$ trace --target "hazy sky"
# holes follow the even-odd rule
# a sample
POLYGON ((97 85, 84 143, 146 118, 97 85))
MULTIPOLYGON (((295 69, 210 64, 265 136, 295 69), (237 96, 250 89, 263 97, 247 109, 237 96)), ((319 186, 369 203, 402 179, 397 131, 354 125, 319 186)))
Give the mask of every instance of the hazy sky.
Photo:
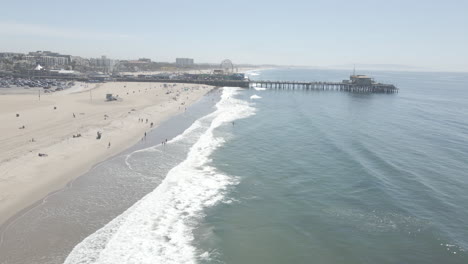
POLYGON ((197 62, 219 62, 226 57, 237 63, 305 65, 314 66, 328 66, 358 64, 384 64, 407 65, 431 69, 468 71, 468 1, 464 0, 423 0, 349 1, 345 0, 299 1, 212 0, 184 1, 179 0, 151 1, 108 1, 100 0, 52 1, 48 0, 26 1, 0 0, 1 11, 0 22, 0 51, 23 52, 35 50, 50 50, 68 54, 92 57, 103 55, 114 58, 127 59, 145 57, 158 61, 174 61, 175 57, 192 57, 197 62))

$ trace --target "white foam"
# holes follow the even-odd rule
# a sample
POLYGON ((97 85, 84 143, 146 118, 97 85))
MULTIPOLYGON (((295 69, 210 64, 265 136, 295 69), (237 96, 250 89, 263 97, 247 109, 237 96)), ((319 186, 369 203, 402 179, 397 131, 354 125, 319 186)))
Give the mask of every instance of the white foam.
POLYGON ((253 87, 254 89, 258 91, 262 91, 266 90, 266 88, 260 87, 253 87))
MULTIPOLYGON (((197 254, 195 247, 191 243, 193 236, 192 231, 203 214, 203 208, 212 206, 221 200, 228 186, 236 183, 236 178, 221 173, 209 165, 211 153, 224 142, 223 138, 214 137, 213 130, 225 123, 229 123, 237 119, 247 117, 254 114, 254 109, 244 101, 232 98, 239 90, 235 88, 224 88, 220 102, 216 105, 217 110, 204 118, 212 119, 210 125, 190 149, 186 159, 171 170, 161 184, 154 190, 104 227, 93 234, 77 245, 66 259, 65 263, 78 263, 82 264, 103 263, 197 263, 197 257, 209 257, 205 254, 197 254)), ((189 128, 187 134, 194 130, 189 128)))
POLYGON ((252 95, 250 98, 251 100, 256 99, 260 99, 263 98, 257 95, 252 95))

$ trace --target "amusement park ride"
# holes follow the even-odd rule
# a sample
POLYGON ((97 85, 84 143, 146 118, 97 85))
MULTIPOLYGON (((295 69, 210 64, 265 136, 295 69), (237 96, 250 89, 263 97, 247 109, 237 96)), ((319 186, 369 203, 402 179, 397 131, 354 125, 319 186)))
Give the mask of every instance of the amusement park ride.
POLYGON ((226 59, 222 61, 220 65, 220 71, 221 69, 224 74, 230 74, 235 72, 234 65, 231 60, 227 59, 226 59))

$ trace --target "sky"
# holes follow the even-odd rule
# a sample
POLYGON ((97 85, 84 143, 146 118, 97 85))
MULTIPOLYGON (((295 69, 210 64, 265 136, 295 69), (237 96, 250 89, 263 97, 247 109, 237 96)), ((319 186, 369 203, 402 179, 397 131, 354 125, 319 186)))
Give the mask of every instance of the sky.
POLYGON ((244 63, 328 67, 350 67, 354 64, 368 67, 460 71, 468 71, 468 0, 462 0, 385 0, 353 0, 305 0, 301 1, 251 0, 223 1, 201 0, 129 1, 107 0, 53 1, 49 0, 33 1, 0 0, 1 11, 0 22, 0 52, 26 52, 38 50, 47 50, 85 57, 99 57, 104 54, 111 58, 124 59, 150 58, 155 61, 174 62, 176 57, 194 58, 196 62, 218 63, 227 58, 238 64, 244 63))

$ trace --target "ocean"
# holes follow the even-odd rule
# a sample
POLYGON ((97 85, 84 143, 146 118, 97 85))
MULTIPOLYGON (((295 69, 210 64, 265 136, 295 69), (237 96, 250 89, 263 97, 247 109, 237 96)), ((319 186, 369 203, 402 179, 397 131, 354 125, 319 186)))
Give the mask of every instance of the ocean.
MULTIPOLYGON (((70 264, 81 263, 269 263, 468 263, 468 73, 438 73, 366 71, 378 81, 395 84, 401 91, 395 94, 375 94, 328 91, 279 90, 259 88, 245 89, 225 87, 216 92, 215 98, 202 103, 210 104, 164 145, 160 144, 162 136, 155 136, 155 140, 135 147, 115 158, 107 168, 105 164, 91 175, 107 175, 106 190, 92 188, 93 193, 111 193, 114 187, 119 194, 111 199, 102 194, 85 208, 73 209, 67 204, 53 207, 57 215, 75 213, 69 220, 89 213, 88 222, 96 210, 88 209, 110 210, 120 205, 119 209, 108 214, 105 222, 93 223, 93 227, 66 251, 57 253, 52 259, 70 264)), ((249 72, 249 78, 261 80, 338 81, 348 78, 349 71, 308 69, 269 69, 249 72)), ((71 187, 68 191, 75 200, 77 191, 71 187)), ((49 214, 51 209, 43 209, 39 215, 49 214)))

